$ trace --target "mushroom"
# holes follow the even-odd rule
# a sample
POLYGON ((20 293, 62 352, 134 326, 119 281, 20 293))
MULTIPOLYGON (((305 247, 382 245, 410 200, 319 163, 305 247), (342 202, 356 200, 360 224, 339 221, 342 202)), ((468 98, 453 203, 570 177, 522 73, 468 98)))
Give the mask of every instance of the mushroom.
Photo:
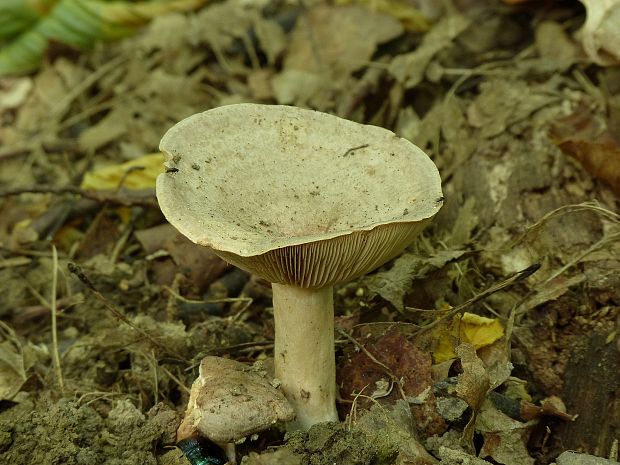
POLYGON ((290 429, 307 428, 318 422, 337 421, 333 316, 333 285, 371 272, 407 247, 441 207, 443 200, 438 170, 428 156, 416 146, 385 129, 357 123, 324 113, 287 106, 251 104, 237 104, 216 108, 184 119, 166 132, 159 146, 167 158, 167 170, 157 178, 157 195, 161 210, 172 225, 194 242, 211 248, 226 261, 272 282, 275 325, 275 375, 281 382, 284 393, 295 409, 296 418, 290 429))
POLYGON ((294 417, 294 411, 282 393, 249 367, 237 361, 211 356, 202 359, 199 369, 199 376, 192 385, 190 396, 184 418, 177 431, 177 444, 186 452, 184 445, 190 440, 190 448, 194 446, 194 437, 200 436, 210 440, 226 451, 229 462, 235 463, 235 442, 255 433, 268 429, 278 421, 291 421, 294 417))

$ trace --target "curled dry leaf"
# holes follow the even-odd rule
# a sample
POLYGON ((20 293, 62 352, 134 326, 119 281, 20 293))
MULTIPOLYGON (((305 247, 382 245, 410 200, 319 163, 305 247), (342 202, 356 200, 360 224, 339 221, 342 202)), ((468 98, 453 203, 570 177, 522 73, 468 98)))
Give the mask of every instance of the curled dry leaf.
POLYGON ((587 13, 586 20, 582 28, 578 33, 580 39, 585 52, 592 61, 600 65, 606 66, 618 64, 620 61, 620 0, 580 0, 585 6, 587 13))
POLYGON ((604 123, 597 121, 592 113, 580 106, 574 113, 559 121, 555 124, 550 132, 550 138, 564 153, 578 160, 590 174, 608 184, 616 194, 620 195, 620 142, 604 123))
POLYGON ((471 344, 463 343, 455 349, 456 354, 460 357, 463 373, 459 375, 456 390, 457 396, 465 401, 472 409, 472 415, 468 423, 464 429, 460 444, 473 450, 473 440, 474 428, 477 414, 485 398, 490 385, 490 380, 483 363, 476 353, 474 348, 471 344))
POLYGON ((458 382, 456 392, 459 397, 467 402, 472 409, 478 410, 485 398, 489 385, 489 378, 482 361, 476 354, 474 347, 470 344, 464 343, 456 347, 455 351, 460 358, 463 369, 463 373, 458 376, 458 382))

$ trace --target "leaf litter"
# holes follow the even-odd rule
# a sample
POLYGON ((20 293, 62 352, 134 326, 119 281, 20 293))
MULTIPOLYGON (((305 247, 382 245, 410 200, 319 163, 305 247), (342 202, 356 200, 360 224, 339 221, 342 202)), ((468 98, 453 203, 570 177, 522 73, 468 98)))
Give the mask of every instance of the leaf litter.
POLYGON ((179 119, 215 106, 237 102, 296 104, 387 127, 428 151, 441 171, 446 202, 435 221, 408 251, 372 275, 341 286, 335 291, 340 422, 285 437, 273 430, 237 447, 244 464, 263 464, 550 463, 566 449, 613 458, 617 453, 618 399, 604 397, 599 381, 612 393, 620 384, 617 373, 620 242, 617 147, 620 116, 617 58, 618 2, 551 3, 443 2, 340 1, 335 3, 226 0, 187 12, 160 13, 136 35, 80 53, 69 48, 47 49, 39 69, 29 76, 0 78, 0 316, 2 320, 0 381, 0 458, 13 463, 187 463, 173 443, 200 358, 213 353, 246 362, 269 362, 273 333, 269 284, 227 266, 208 251, 184 240, 164 222, 154 203, 154 178, 163 168, 157 149, 162 134, 179 119), (604 424, 587 412, 586 397, 606 413, 604 424), (52 340, 52 312, 56 312, 58 343, 52 340), (60 353, 61 384, 52 354, 60 353), (51 287, 54 266, 59 279, 54 293, 51 287), (52 242, 59 250, 58 264, 52 258, 52 242), (539 263, 537 273, 518 273, 539 263))

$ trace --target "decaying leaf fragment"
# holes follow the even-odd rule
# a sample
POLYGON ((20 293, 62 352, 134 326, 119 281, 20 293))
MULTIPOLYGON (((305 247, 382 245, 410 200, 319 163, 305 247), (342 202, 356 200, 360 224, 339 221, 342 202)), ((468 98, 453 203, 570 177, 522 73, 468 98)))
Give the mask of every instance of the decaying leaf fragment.
POLYGON ((284 58, 283 69, 271 82, 277 102, 281 104, 309 105, 322 110, 332 98, 334 91, 342 92, 347 90, 352 73, 366 66, 377 49, 378 45, 398 37, 403 31, 402 25, 393 17, 353 5, 338 6, 318 5, 308 9, 299 19, 289 37, 289 41, 284 58))
POLYGON ((505 464, 533 465, 535 461, 528 453, 526 445, 529 432, 529 424, 520 422, 507 416, 496 408, 490 400, 486 400, 482 405, 476 420, 475 428, 477 432, 481 433, 484 440, 484 443, 479 453, 480 457, 486 458, 491 457, 496 463, 505 464))
POLYGON ((410 291, 412 280, 423 277, 432 271, 441 268, 451 261, 457 259, 462 256, 465 252, 464 250, 444 250, 435 252, 432 257, 421 257, 417 254, 411 253, 406 253, 395 260, 391 269, 385 271, 381 271, 367 277, 363 281, 371 293, 377 294, 394 305, 398 310, 404 310, 403 300, 406 293, 410 291))
POLYGON ((501 78, 503 79, 490 79, 480 84, 480 93, 467 109, 467 118, 470 125, 480 130, 480 135, 485 138, 491 138, 497 136, 514 124, 524 120, 537 111, 557 101, 558 97, 551 92, 551 88, 548 83, 534 85, 522 80, 501 78))
POLYGON ((595 63, 605 66, 617 64, 620 62, 620 0, 580 0, 586 8, 587 12, 586 20, 582 28, 578 34, 584 49, 589 58, 595 63))
POLYGON ((427 67, 435 55, 443 49, 448 47, 456 37, 464 31, 470 25, 470 20, 461 15, 451 15, 440 20, 425 36, 422 42, 418 48, 412 52, 395 56, 388 68, 389 72, 400 82, 404 84, 406 88, 412 88, 416 86, 423 80, 427 67))
POLYGON ((447 426, 438 412, 435 395, 432 387, 433 383, 431 371, 431 356, 411 342, 397 329, 393 328, 374 341, 367 340, 364 345, 365 351, 348 352, 342 360, 338 373, 338 384, 340 388, 340 394, 343 399, 355 399, 356 407, 367 409, 374 405, 392 405, 397 401, 406 398, 417 429, 424 437, 443 433, 447 426), (367 354, 372 354, 373 359, 367 354))
POLYGON ((620 140, 607 127, 606 123, 597 119, 589 110, 580 106, 575 112, 563 119, 556 122, 549 134, 551 139, 563 152, 579 161, 590 174, 608 184, 616 194, 620 195, 620 140))
POLYGON ((400 21, 407 30, 417 32, 424 32, 430 28, 430 24, 429 19, 425 16, 423 12, 416 8, 409 2, 405 2, 398 0, 337 0, 336 3, 342 5, 355 3, 360 4, 372 10, 392 16, 400 21))
POLYGON ((14 331, 4 323, 0 322, 0 400, 10 400, 18 393, 28 377, 27 373, 38 360, 47 356, 46 350, 31 343, 25 345, 21 343, 14 331))
POLYGON ((342 79, 352 72, 365 66, 379 44, 399 36, 403 31, 402 26, 392 17, 371 11, 358 6, 348 6, 332 7, 321 5, 311 9, 299 19, 291 35, 284 63, 284 68, 302 70, 322 74, 328 70, 334 78, 342 79))
POLYGON ((458 377, 456 392, 457 396, 465 401, 472 408, 472 415, 468 423, 464 429, 461 441, 462 445, 473 450, 473 436, 477 413, 485 400, 486 394, 490 386, 490 380, 483 363, 476 354, 474 347, 470 344, 465 343, 458 346, 455 351, 460 358, 463 371, 458 377))

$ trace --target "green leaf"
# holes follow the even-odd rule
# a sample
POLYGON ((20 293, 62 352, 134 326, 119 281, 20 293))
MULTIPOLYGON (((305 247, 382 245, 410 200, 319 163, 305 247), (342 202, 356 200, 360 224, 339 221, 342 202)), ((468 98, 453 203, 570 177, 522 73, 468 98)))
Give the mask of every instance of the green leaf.
POLYGON ((1 0, 0 5, 0 39, 11 39, 0 51, 0 75, 27 73, 37 69, 51 40, 81 50, 91 49, 96 42, 113 40, 128 36, 157 16, 175 11, 188 11, 204 5, 209 0, 138 1, 140 2, 94 0, 1 0))
POLYGON ((58 0, 4 0, 0 2, 0 38, 4 39, 15 37, 29 28, 44 16, 53 6, 58 0))

